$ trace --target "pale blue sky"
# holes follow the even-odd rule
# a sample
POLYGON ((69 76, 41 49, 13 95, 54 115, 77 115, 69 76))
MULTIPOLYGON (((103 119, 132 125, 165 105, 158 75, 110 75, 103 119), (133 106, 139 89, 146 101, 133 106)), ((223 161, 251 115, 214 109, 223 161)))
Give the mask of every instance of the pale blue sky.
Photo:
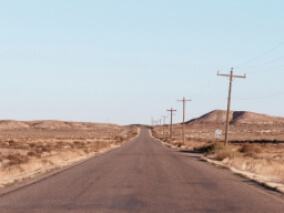
POLYGON ((182 104, 175 101, 185 96, 194 100, 187 105, 187 119, 196 117, 215 109, 226 109, 228 79, 215 76, 218 70, 223 73, 229 73, 231 67, 235 68, 235 74, 247 73, 247 79, 234 80, 233 89, 232 110, 245 110, 279 116, 283 116, 284 96, 283 75, 284 63, 284 5, 284 1, 242 0, 235 1, 221 0, 145 0, 141 1, 129 0, 54 0, 42 1, 34 0, 8 1, 0 0, 0 95, 1 99, 0 110, 0 119, 32 120, 41 119, 52 119, 74 121, 109 122, 121 124, 140 123, 150 123, 152 117, 157 118, 166 113, 166 109, 172 107, 178 110, 174 119, 175 123, 182 121, 182 104))

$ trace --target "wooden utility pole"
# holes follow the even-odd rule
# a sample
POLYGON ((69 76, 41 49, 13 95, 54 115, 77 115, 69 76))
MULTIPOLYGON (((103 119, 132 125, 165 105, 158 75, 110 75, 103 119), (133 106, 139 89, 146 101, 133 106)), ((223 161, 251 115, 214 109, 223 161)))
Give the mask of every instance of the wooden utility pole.
POLYGON ((163 131, 162 129, 163 135, 163 139, 164 137, 164 125, 166 124, 166 120, 167 116, 161 116, 161 119, 162 117, 164 122, 163 125, 163 131))
POLYGON ((164 131, 163 130, 162 123, 162 118, 159 119, 160 126, 160 130, 164 131))
POLYGON ((183 126, 182 131, 183 129, 182 134, 182 138, 184 144, 185 142, 185 109, 186 103, 187 101, 191 101, 192 100, 186 100, 184 96, 183 99, 184 100, 176 100, 179 102, 183 102, 183 126))
POLYGON ((172 139, 172 120, 173 112, 178 110, 173 110, 172 108, 170 110, 166 110, 171 112, 171 118, 170 131, 170 139, 172 139))
POLYGON ((227 146, 228 140, 228 134, 229 122, 229 118, 231 102, 231 98, 232 84, 233 78, 241 78, 245 79, 246 78, 246 74, 242 75, 244 76, 233 75, 233 69, 232 67, 229 75, 227 74, 220 74, 218 70, 217 76, 229 77, 230 82, 229 87, 228 99, 227 110, 226 122, 225 137, 225 146, 227 146))

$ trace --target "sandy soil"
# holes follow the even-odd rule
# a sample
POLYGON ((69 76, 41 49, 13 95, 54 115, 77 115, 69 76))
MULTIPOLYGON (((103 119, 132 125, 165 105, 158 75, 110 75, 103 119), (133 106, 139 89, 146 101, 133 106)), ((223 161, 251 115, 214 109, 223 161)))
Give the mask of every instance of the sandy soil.
MULTIPOLYGON (((168 146, 179 150, 185 152, 197 152, 204 153, 204 156, 214 161, 218 161, 222 163, 222 164, 239 171, 247 172, 246 177, 256 178, 258 181, 268 183, 271 185, 280 184, 282 189, 284 189, 284 143, 277 144, 273 143, 241 143, 229 144, 226 148, 222 142, 220 142, 216 145, 216 142, 196 141, 192 140, 188 141, 184 144, 181 143, 181 140, 173 140, 158 138, 162 141, 168 146), (244 146, 254 147, 247 150, 243 151, 242 150, 243 145, 244 146)), ((158 134, 153 133, 154 137, 158 134)))
POLYGON ((152 128, 152 135, 171 146, 183 151, 197 151, 203 153, 213 160, 217 160, 230 167, 243 171, 249 172, 260 176, 267 181, 284 184, 284 118, 258 114, 249 112, 233 112, 230 114, 229 137, 230 144, 226 147, 223 146, 224 134, 220 139, 216 147, 215 129, 220 129, 224 133, 226 116, 224 111, 217 110, 206 114, 196 119, 189 121, 185 126, 185 143, 182 143, 182 124, 173 124, 173 137, 171 141, 169 137, 170 133, 170 125, 158 126, 152 128))
MULTIPOLYGON (((256 141, 265 142, 284 141, 284 118, 265 115, 251 112, 247 112, 233 111, 230 115, 229 136, 229 140, 233 142, 237 142, 256 141)), ((198 141, 209 142, 215 141, 215 132, 217 129, 222 130, 223 134, 219 141, 224 141, 225 126, 226 116, 226 111, 219 110, 215 110, 202 116, 198 118, 193 119, 187 122, 185 126, 185 135, 186 141, 198 141)), ((153 130, 157 137, 162 138, 169 138, 170 132, 170 125, 165 125, 163 126, 154 126, 153 130)), ((182 124, 173 124, 173 138, 176 140, 182 140, 182 124)))
POLYGON ((12 121, 13 125, 8 120, 10 130, 5 127, 8 122, 0 123, 0 187, 4 187, 14 182, 20 181, 26 178, 70 164, 92 156, 95 154, 117 147, 129 141, 138 134, 139 129, 136 127, 121 126, 109 124, 99 124, 81 123, 73 125, 69 123, 67 128, 57 121, 39 122, 42 124, 40 128, 29 125, 25 123, 12 121))

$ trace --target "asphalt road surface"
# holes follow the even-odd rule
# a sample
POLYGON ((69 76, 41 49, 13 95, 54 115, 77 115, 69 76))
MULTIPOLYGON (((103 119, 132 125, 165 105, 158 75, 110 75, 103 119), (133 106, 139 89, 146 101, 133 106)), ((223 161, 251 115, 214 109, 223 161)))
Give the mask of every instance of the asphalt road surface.
POLYGON ((142 129, 140 136, 136 139, 120 148, 99 156, 42 180, 0 196, 0 213, 15 212, 33 213, 96 212, 150 212, 157 213, 178 212, 246 212, 255 213, 266 212, 270 213, 279 212, 284 212, 284 206, 283 197, 260 187, 240 177, 233 175, 229 171, 216 168, 204 162, 200 161, 197 155, 181 153, 168 148, 151 138, 147 129, 142 129))

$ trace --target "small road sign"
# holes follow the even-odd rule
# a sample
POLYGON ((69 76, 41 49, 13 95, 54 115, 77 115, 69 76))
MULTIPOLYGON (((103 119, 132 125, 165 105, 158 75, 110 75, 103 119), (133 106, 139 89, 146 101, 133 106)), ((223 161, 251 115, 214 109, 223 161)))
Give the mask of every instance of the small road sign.
POLYGON ((221 138, 222 134, 222 130, 217 129, 215 132, 215 138, 221 138))

